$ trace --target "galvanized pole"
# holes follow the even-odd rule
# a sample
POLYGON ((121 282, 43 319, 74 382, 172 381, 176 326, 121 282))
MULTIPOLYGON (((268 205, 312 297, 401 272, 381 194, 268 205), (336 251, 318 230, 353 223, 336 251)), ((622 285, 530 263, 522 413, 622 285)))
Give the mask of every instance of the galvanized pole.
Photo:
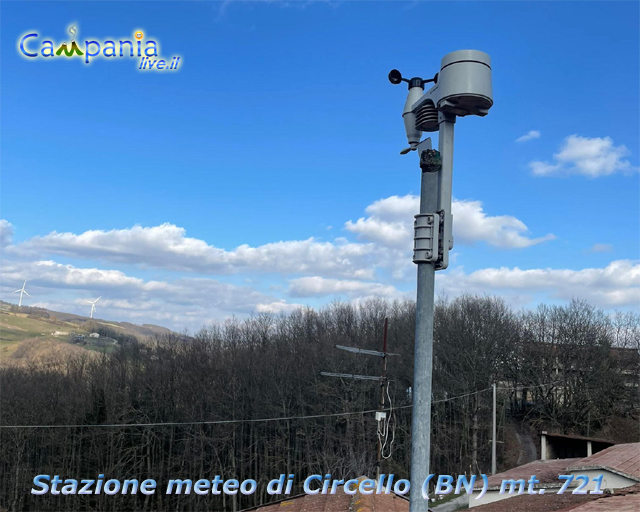
POLYGON ((421 160, 422 177, 420 203, 420 215, 416 216, 414 243, 414 262, 418 265, 413 398, 410 512, 427 512, 429 503, 422 495, 422 486, 429 474, 430 452, 434 307, 434 285, 435 271, 447 269, 449 251, 453 246, 452 224, 454 219, 451 214, 454 129, 456 116, 476 115, 485 116, 493 104, 490 59, 487 54, 474 50, 462 50, 447 54, 442 60, 440 72, 428 80, 417 77, 405 79, 397 69, 389 72, 389 81, 393 84, 408 83, 409 91, 402 114, 409 147, 402 150, 403 155, 416 149, 421 160), (430 148, 430 138, 420 142, 423 132, 435 131, 436 111, 439 136, 439 156, 424 152, 430 148), (438 84, 425 93, 424 84, 432 82, 438 84))
POLYGON ((494 381, 493 386, 493 421, 492 444, 492 475, 496 474, 497 465, 496 458, 497 429, 496 416, 496 384, 494 381))
MULTIPOLYGON (((435 262, 421 262, 417 264, 417 278, 416 325, 415 333, 413 401, 412 429, 410 512, 427 512, 429 502, 422 497, 422 486, 429 473, 430 451, 432 378, 434 303, 435 262)), ((420 214, 437 212, 439 172, 422 172, 420 203, 420 214)))
MULTIPOLYGON (((419 262, 418 266, 414 368, 411 468, 411 481, 410 512, 427 512, 429 501, 422 496, 422 486, 429 474, 430 461, 431 410, 432 388, 433 343, 435 276, 435 262, 419 262)), ((430 213, 446 210, 443 205, 450 204, 452 192, 453 149, 455 116, 439 113, 439 134, 438 147, 442 161, 441 172, 422 172, 422 178, 420 202, 420 213, 430 213)), ((443 244, 454 243, 451 232, 452 218, 444 218, 444 229, 443 244)), ((418 154, 422 150, 418 145, 418 154)))
POLYGON ((452 225, 453 221, 451 213, 452 195, 453 168, 454 127, 456 119, 455 115, 439 112, 439 133, 438 148, 441 155, 442 163, 442 168, 440 173, 440 178, 438 196, 438 202, 437 211, 444 211, 447 218, 443 219, 444 223, 444 234, 442 243, 448 245, 443 252, 443 255, 446 259, 445 269, 448 264, 448 252, 453 246, 452 225))

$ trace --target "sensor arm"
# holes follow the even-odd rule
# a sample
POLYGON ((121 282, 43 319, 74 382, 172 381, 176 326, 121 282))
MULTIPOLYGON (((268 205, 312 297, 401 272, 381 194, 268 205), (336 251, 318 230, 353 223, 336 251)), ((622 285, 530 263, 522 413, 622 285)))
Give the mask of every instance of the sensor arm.
POLYGON ((452 222, 453 224, 452 207, 452 186, 453 156, 455 115, 439 112, 439 128, 438 147, 442 161, 442 165, 439 175, 438 198, 438 212, 441 216, 442 231, 441 232, 439 248, 439 255, 436 265, 437 271, 448 268, 449 252, 453 247, 452 222))

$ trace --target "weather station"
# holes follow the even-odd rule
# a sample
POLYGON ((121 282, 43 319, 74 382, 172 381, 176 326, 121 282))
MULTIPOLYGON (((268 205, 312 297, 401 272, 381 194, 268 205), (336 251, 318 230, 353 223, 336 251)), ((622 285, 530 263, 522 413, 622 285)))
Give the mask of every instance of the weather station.
POLYGON ((489 55, 478 50, 460 50, 444 55, 439 71, 430 80, 417 77, 407 79, 395 68, 389 74, 389 81, 395 85, 405 82, 408 86, 408 94, 402 115, 409 146, 401 151, 402 156, 416 150, 419 157, 421 172, 420 212, 415 216, 413 262, 417 264, 417 286, 412 431, 410 512, 427 512, 429 503, 427 493, 423 486, 429 474, 430 459, 431 411, 435 271, 447 269, 449 262, 449 252, 453 247, 452 187, 454 130, 456 118, 470 115, 485 116, 493 105, 491 63, 489 55), (423 132, 438 132, 438 150, 433 150, 430 137, 422 140, 423 132), (423 89, 428 82, 434 84, 426 93, 423 89))

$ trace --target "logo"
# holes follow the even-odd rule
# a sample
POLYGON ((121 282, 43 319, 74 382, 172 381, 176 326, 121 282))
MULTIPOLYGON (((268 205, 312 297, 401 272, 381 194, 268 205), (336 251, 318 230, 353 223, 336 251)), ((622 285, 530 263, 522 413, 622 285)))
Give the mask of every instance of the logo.
POLYGON ((19 53, 28 59, 48 59, 56 57, 71 58, 82 58, 87 65, 97 58, 115 59, 124 58, 133 58, 137 60, 139 70, 156 70, 173 71, 177 70, 180 64, 180 56, 173 56, 169 58, 160 57, 159 43, 155 40, 150 39, 144 40, 144 32, 135 29, 132 39, 126 37, 115 40, 106 40, 88 39, 76 42, 77 28, 75 23, 68 28, 71 39, 70 44, 65 41, 59 44, 50 39, 41 39, 39 34, 35 31, 23 35, 18 42, 19 53))

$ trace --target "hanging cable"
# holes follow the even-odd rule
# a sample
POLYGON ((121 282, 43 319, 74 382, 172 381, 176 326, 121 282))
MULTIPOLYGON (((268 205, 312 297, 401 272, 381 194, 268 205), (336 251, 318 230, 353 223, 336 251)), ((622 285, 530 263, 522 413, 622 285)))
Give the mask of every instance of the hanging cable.
MULTIPOLYGON (((137 423, 95 424, 73 424, 53 425, 49 424, 41 425, 0 425, 0 428, 110 428, 142 427, 171 426, 206 425, 253 423, 307 419, 348 416, 355 415, 364 415, 378 412, 378 408, 370 410, 300 416, 274 417, 268 418, 248 419, 226 420, 208 420, 180 422, 159 422, 137 423)), ((453 397, 436 400, 432 403, 440 403, 458 399, 492 390, 492 387, 476 391, 453 397)), ((408 409, 413 407, 412 403, 404 406, 395 407, 395 410, 408 409)), ((387 413, 390 408, 386 408, 382 410, 387 413)))
POLYGON ((393 411, 393 404, 391 399, 389 390, 390 386, 390 383, 388 383, 386 391, 389 402, 389 417, 387 423, 386 421, 385 438, 384 443, 381 450, 381 455, 383 459, 389 459, 392 455, 392 448, 395 438, 395 417, 393 411), (389 428, 393 421, 392 436, 391 441, 388 448, 389 454, 385 456, 385 448, 387 443, 389 428))

